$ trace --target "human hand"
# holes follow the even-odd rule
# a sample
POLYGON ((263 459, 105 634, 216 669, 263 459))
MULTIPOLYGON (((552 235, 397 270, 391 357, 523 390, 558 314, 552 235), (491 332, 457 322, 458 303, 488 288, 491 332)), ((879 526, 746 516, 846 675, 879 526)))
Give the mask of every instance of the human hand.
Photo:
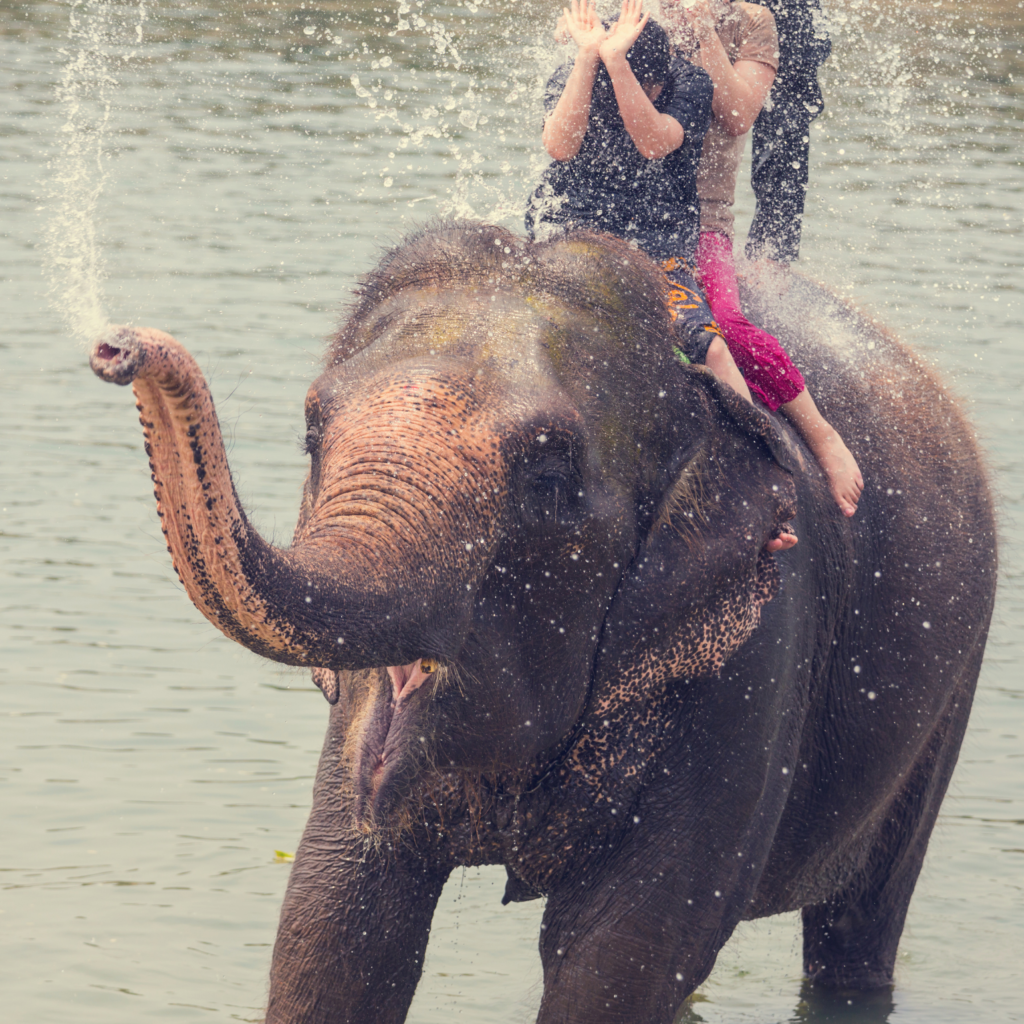
POLYGON ((651 15, 642 13, 642 0, 623 0, 620 16, 600 47, 600 54, 605 63, 620 56, 624 59, 631 46, 635 43, 651 15))
POLYGON ((717 21, 723 12, 721 0, 662 0, 662 10, 666 29, 675 44, 685 49, 691 49, 707 41, 716 30, 717 21))
POLYGON ((608 35, 601 21, 597 16, 595 0, 571 0, 571 8, 565 8, 556 28, 556 40, 560 28, 573 39, 581 50, 597 50, 608 35))

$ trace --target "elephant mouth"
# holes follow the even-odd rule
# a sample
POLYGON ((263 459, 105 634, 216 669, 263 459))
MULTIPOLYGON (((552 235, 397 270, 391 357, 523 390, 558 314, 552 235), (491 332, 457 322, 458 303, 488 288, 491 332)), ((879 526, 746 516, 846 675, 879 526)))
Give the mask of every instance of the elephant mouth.
POLYGON ((423 667, 428 658, 408 665, 390 667, 386 670, 390 686, 380 685, 362 734, 355 773, 358 801, 358 818, 363 828, 371 829, 387 824, 395 808, 403 802, 427 763, 429 724, 430 687, 423 688, 433 674, 430 663, 423 667))
POLYGON ((386 669, 392 684, 392 688, 396 707, 412 693, 418 689, 437 671, 438 663, 433 658, 421 658, 411 663, 401 666, 391 666, 386 669))

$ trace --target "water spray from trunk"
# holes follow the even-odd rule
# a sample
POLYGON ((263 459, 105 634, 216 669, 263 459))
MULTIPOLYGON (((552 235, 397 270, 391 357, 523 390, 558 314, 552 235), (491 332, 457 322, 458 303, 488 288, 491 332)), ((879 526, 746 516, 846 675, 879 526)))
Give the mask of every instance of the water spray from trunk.
POLYGON ((96 234, 97 209, 106 181, 106 142, 110 127, 113 94, 118 83, 116 72, 119 64, 135 55, 129 48, 140 43, 147 15, 144 3, 126 5, 105 0, 77 0, 71 5, 67 48, 61 51, 66 61, 56 92, 63 114, 58 155, 52 163, 48 191, 49 209, 45 253, 50 301, 62 318, 66 331, 84 343, 101 331, 107 322, 102 299, 103 258, 96 234))

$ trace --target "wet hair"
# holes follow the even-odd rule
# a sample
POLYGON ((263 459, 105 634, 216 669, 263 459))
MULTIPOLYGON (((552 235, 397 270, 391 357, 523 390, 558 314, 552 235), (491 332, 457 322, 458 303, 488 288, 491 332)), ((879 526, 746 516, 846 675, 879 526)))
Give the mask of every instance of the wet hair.
POLYGON ((627 62, 641 85, 650 84, 662 84, 667 80, 670 57, 670 47, 668 37, 661 25, 649 19, 639 36, 626 55, 627 62))
MULTIPOLYGON (((642 31, 627 53, 626 59, 640 85, 663 84, 667 79, 670 60, 670 46, 667 34, 660 24, 649 19, 642 31)), ((611 79, 602 61, 598 66, 595 76, 591 102, 592 113, 614 120, 619 114, 611 79)), ((605 28, 610 29, 610 23, 605 23, 605 28)))

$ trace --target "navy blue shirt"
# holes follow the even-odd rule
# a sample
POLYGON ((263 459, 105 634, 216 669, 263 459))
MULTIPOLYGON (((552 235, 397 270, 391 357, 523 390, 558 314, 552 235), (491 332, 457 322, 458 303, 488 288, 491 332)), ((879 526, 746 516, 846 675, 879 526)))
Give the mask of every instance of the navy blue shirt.
MULTIPOLYGON (((682 145, 662 159, 648 160, 640 154, 624 126, 607 73, 595 80, 589 124, 578 153, 571 160, 551 163, 529 203, 525 226, 532 237, 541 224, 555 224, 568 228, 598 228, 634 241, 654 259, 693 258, 699 237, 699 204, 696 188, 696 173, 706 132, 711 121, 713 86, 708 73, 680 57, 673 58, 664 87, 654 103, 655 109, 676 119, 685 131, 682 145)), ((544 109, 549 116, 557 105, 573 66, 571 61, 558 69, 548 81, 544 109)))

